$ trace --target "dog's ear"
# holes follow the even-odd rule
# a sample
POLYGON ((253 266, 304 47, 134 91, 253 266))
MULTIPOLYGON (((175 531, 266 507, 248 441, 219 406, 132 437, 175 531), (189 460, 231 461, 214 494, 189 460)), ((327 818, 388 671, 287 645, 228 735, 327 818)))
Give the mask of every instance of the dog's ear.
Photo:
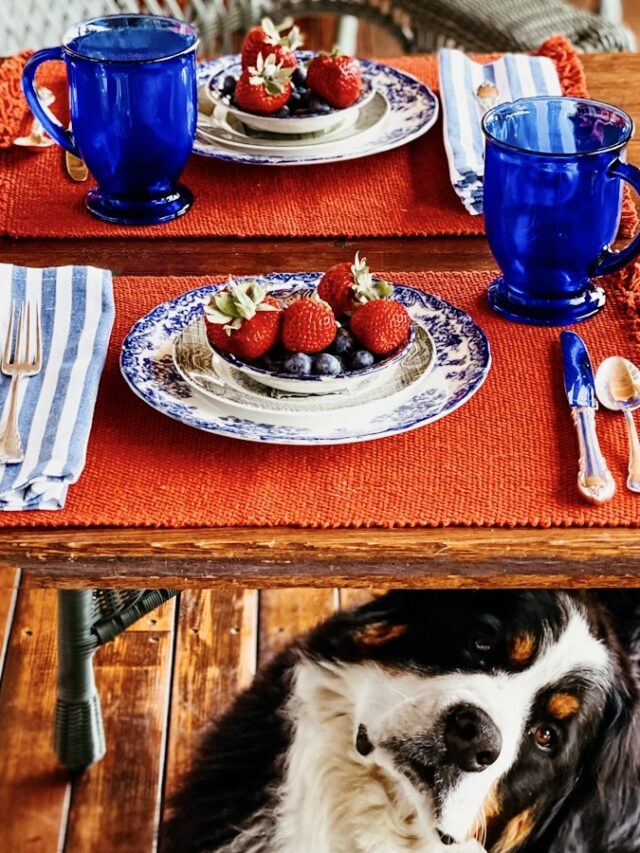
POLYGON ((534 845, 535 851, 547 853, 637 853, 640 849, 640 700, 623 686, 611 698, 609 713, 601 731, 598 745, 587 757, 587 763, 573 792, 563 805, 544 837, 534 845))

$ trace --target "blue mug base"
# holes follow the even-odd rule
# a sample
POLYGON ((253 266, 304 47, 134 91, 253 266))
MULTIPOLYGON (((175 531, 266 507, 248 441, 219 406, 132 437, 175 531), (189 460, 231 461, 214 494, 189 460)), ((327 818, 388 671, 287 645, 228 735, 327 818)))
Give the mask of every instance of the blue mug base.
POLYGON ((90 190, 85 198, 85 204, 88 210, 95 216, 105 221, 123 225, 149 225, 158 224, 170 221, 185 214, 193 204, 194 198, 192 193, 185 185, 178 184, 167 195, 150 199, 115 197, 101 192, 99 188, 95 187, 90 190))
POLYGON ((503 278, 499 277, 489 285, 487 296, 489 304, 497 313, 510 320, 530 325, 549 326, 560 326, 569 325, 583 321, 597 314, 605 306, 606 298, 604 290, 599 286, 592 283, 579 298, 550 300, 546 303, 541 301, 527 305, 510 299, 503 278))

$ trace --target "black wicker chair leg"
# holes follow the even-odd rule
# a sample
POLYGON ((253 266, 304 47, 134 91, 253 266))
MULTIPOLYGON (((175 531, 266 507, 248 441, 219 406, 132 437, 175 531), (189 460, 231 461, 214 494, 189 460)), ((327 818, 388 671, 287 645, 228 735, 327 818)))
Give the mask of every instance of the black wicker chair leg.
POLYGON ((93 655, 100 642, 92 631, 93 611, 93 590, 61 590, 58 594, 58 676, 54 739, 54 748, 61 763, 71 769, 84 769, 101 758, 106 750, 99 695, 96 688, 93 670, 93 655))

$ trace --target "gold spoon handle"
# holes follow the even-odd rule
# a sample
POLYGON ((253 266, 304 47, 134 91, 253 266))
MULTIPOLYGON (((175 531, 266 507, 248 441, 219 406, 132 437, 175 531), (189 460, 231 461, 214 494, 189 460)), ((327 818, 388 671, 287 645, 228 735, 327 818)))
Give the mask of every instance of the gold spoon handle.
POLYGON ((68 175, 73 180, 77 182, 81 182, 86 180, 88 176, 88 170, 83 160, 70 153, 69 151, 65 151, 65 164, 68 175))
POLYGON ((640 442, 631 409, 623 409, 627 426, 629 445, 629 460, 627 486, 631 491, 640 493, 640 442))

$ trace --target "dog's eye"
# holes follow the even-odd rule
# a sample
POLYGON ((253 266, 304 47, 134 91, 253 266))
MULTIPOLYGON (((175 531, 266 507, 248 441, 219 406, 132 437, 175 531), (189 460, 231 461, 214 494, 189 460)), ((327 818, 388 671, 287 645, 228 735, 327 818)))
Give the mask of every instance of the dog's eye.
POLYGON ((547 752, 551 751, 556 747, 558 740, 557 735, 553 728, 545 724, 538 724, 531 732, 537 747, 542 750, 547 752))
POLYGON ((500 640, 502 633, 502 628, 500 622, 492 616, 486 616, 479 621, 474 627, 468 638, 468 646, 471 652, 476 656, 483 657, 492 652, 497 646, 500 640))
POLYGON ((472 637, 472 648, 479 653, 485 653, 491 651, 495 644, 495 640, 483 634, 477 634, 472 637))

